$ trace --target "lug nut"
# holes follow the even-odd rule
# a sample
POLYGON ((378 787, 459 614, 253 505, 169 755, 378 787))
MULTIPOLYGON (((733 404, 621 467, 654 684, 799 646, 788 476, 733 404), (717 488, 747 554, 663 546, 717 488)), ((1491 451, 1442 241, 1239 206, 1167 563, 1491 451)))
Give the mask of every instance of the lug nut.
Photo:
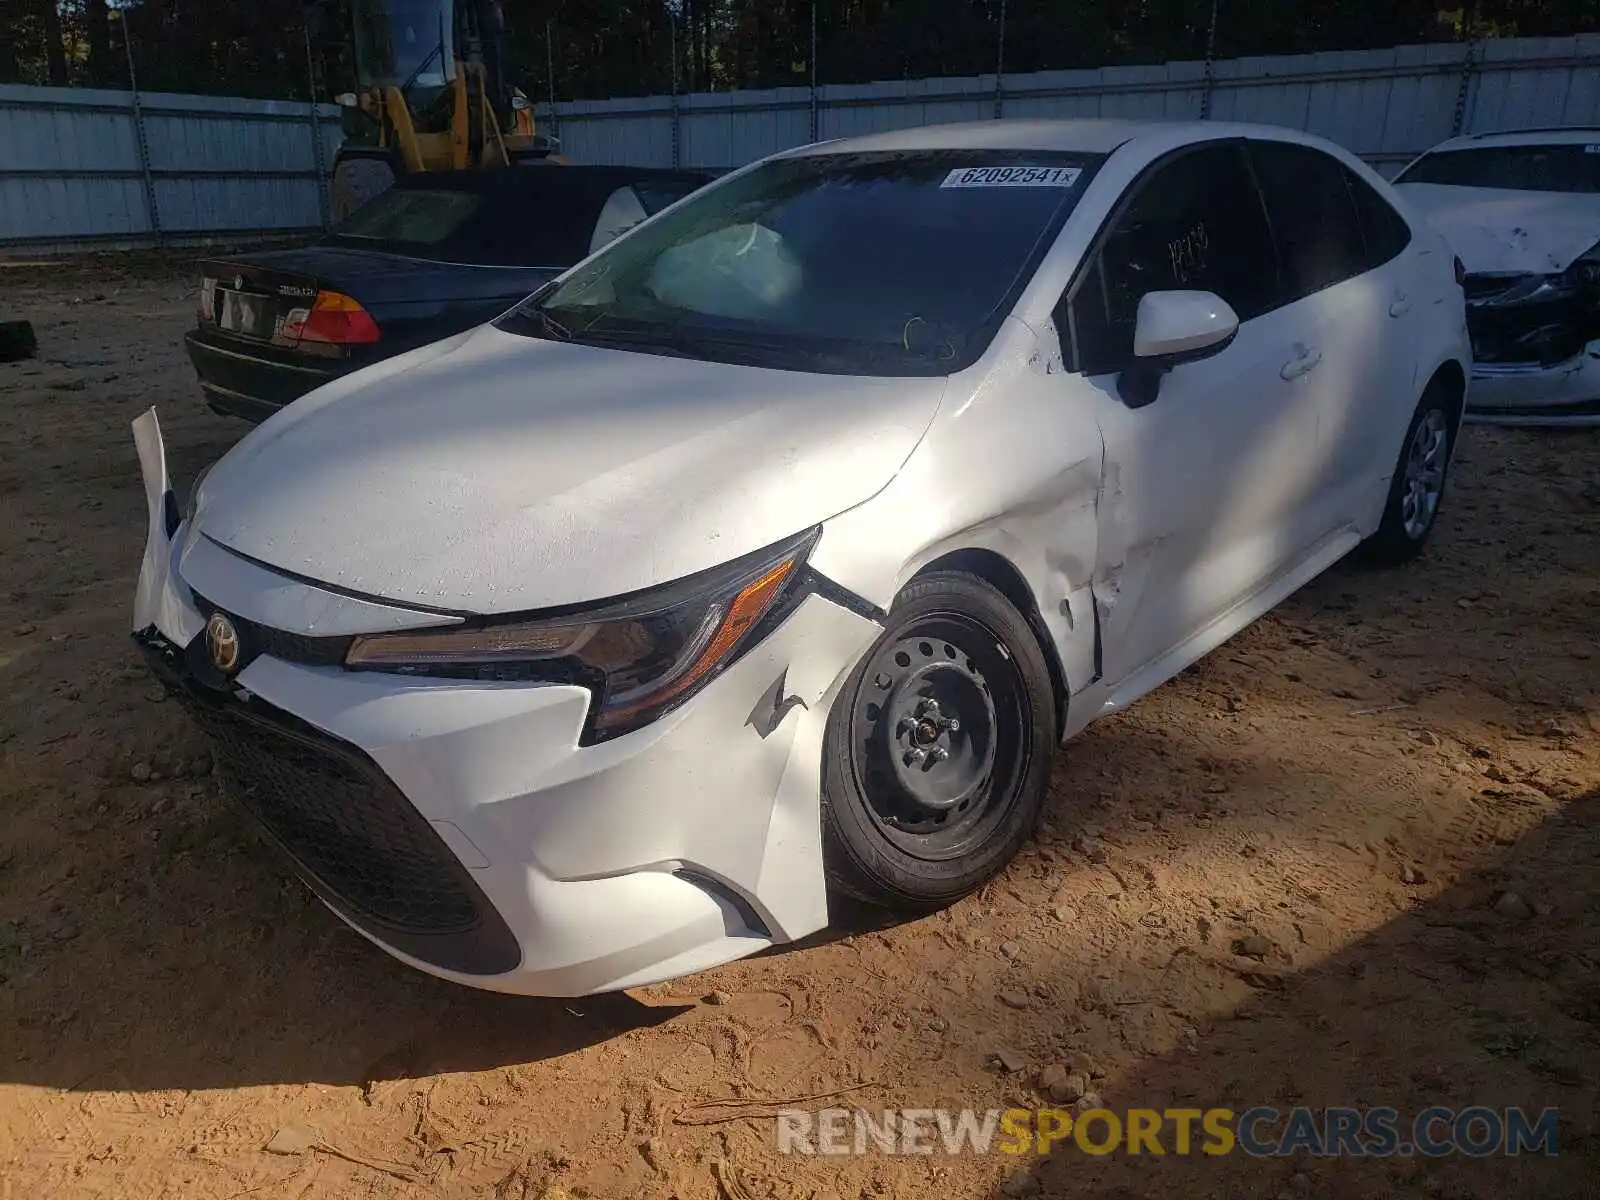
POLYGON ((920 706, 920 713, 924 716, 937 719, 940 714, 940 707, 937 701, 933 699, 925 699, 920 706))
POLYGON ((958 718, 948 718, 944 723, 944 729, 952 733, 960 732, 960 722, 958 718))
POLYGON ((920 748, 914 748, 906 752, 904 757, 904 761, 907 766, 912 766, 922 762, 926 756, 926 752, 920 748))
POLYGON ((945 761, 949 756, 949 752, 943 747, 934 747, 929 753, 934 762, 940 762, 945 761))

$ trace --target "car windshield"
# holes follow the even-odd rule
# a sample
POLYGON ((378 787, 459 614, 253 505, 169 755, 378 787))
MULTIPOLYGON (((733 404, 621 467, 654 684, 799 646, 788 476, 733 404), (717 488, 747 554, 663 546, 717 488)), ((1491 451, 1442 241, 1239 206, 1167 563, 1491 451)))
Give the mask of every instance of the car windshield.
POLYGON ((983 351, 1101 159, 1092 156, 1006 151, 942 151, 813 155, 775 160, 715 185, 588 260, 564 281, 534 296, 500 322, 501 328, 533 336, 792 369, 886 375, 946 374, 966 366, 983 351))
POLYGON ((1427 184, 1566 193, 1600 193, 1600 138, 1595 143, 1484 147, 1427 153, 1393 181, 1406 184, 1427 184))

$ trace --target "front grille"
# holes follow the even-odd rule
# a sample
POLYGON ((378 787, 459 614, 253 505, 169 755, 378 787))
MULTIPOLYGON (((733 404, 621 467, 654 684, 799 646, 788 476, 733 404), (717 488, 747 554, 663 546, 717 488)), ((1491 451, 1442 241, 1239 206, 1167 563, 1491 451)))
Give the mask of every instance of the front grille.
POLYGON ((1468 274, 1462 287, 1467 301, 1479 301, 1492 298, 1508 292, 1514 287, 1526 285, 1535 278, 1527 275, 1473 274, 1468 274))
POLYGON ((259 700, 205 686, 194 668, 202 658, 203 636, 183 652, 147 633, 138 639, 155 667, 215 741, 217 768, 229 791, 314 890, 346 918, 396 950, 440 967, 469 974, 499 974, 516 968, 522 955, 514 936, 468 872, 431 826, 376 764, 360 750, 259 700))
POLYGON ((1579 354, 1597 327, 1597 298, 1593 292, 1565 283, 1555 276, 1478 274, 1466 277, 1467 323, 1476 363, 1548 368, 1567 361, 1579 354))
POLYGON ((234 794, 285 850, 314 877, 359 913, 397 930, 428 933, 462 933, 478 923, 476 906, 464 883, 465 871, 417 810, 387 781, 343 755, 298 734, 223 710, 201 710, 201 721, 217 741, 219 765, 234 794))
POLYGON ((234 625, 239 634, 241 649, 241 664, 246 664, 260 654, 285 661, 314 666, 341 666, 354 639, 349 636, 309 636, 273 628, 247 619, 219 607, 202 596, 195 595, 196 607, 208 618, 213 612, 222 611, 234 625))

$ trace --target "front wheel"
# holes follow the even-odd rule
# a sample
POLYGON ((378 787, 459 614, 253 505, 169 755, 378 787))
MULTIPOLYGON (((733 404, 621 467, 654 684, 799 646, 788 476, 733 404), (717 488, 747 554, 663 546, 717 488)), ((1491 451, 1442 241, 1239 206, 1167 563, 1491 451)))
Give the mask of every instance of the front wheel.
POLYGON ((830 712, 824 748, 822 814, 824 860, 833 890, 885 907, 918 912, 940 907, 977 888, 1004 868, 1034 830, 1048 781, 1056 722, 1055 696, 1045 655, 1027 620, 991 584, 973 575, 953 571, 930 573, 912 582, 897 598, 884 633, 847 682, 830 712))
POLYGON ((1457 421, 1456 414, 1446 395, 1439 388, 1430 388, 1422 397, 1408 427, 1389 490, 1380 526, 1364 546, 1369 559, 1382 564, 1400 564, 1419 556, 1435 524, 1442 501, 1457 421))

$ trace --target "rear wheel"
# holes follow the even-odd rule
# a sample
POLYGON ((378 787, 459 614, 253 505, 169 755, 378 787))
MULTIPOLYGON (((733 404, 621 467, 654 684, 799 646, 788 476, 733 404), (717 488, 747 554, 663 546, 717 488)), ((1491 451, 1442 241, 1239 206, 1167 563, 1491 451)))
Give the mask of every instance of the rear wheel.
POLYGON ((1397 564, 1411 560, 1421 552, 1433 528, 1441 505, 1453 442, 1458 423, 1454 408, 1445 390, 1432 386, 1420 400, 1403 440, 1380 525, 1365 546, 1369 559, 1380 563, 1397 564))
POLYGON ((384 157, 341 157, 335 167, 330 196, 333 220, 337 223, 344 220, 352 213, 393 186, 397 177, 393 166, 384 157))
POLYGON ((1044 653, 1027 621, 996 588, 976 576, 954 571, 931 573, 914 581, 898 597, 885 632, 843 689, 830 714, 825 743, 822 814, 825 864, 834 890, 886 907, 915 911, 940 907, 977 888, 1005 867, 1034 829, 1047 785, 1056 719, 1054 691, 1044 653))

